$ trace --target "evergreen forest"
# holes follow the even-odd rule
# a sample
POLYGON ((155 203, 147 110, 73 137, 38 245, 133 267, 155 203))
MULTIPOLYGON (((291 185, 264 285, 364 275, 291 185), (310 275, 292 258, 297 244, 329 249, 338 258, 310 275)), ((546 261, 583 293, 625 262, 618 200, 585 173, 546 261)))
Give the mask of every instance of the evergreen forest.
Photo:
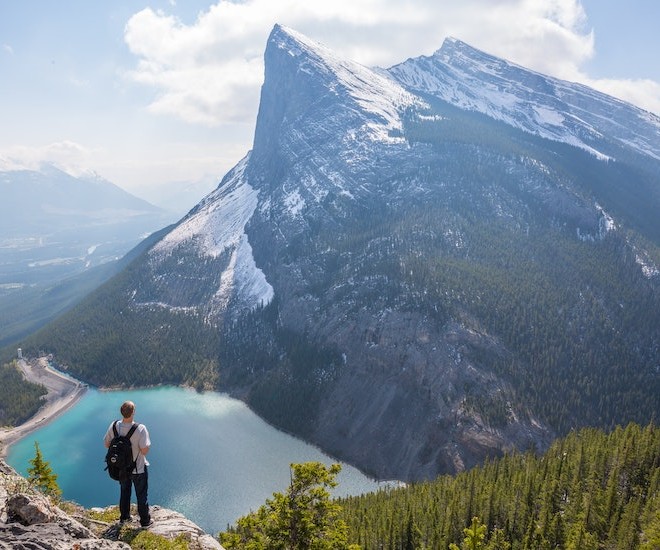
POLYGON ((545 454, 516 453, 491 461, 455 476, 442 476, 434 480, 338 500, 342 508, 341 517, 349 527, 348 540, 367 550, 447 549, 451 543, 459 548, 501 550, 545 550, 555 549, 578 550, 657 550, 660 546, 660 430, 652 424, 642 427, 635 423, 608 433, 590 428, 582 429, 554 442, 545 454), (469 535, 464 529, 477 532, 483 526, 482 538, 469 535), (475 545, 464 544, 466 537, 475 545))
POLYGON ((46 395, 47 391, 43 386, 26 381, 14 361, 0 365, 0 426, 16 426, 26 421, 36 413, 42 404, 41 398, 46 395))

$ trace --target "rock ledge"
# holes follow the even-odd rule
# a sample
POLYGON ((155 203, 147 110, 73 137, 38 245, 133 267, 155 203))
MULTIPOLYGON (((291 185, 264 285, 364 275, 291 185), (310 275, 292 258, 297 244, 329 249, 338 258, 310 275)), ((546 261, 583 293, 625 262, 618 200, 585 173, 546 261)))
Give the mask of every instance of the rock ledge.
MULTIPOLYGON (((138 521, 120 526, 117 522, 111 523, 90 519, 82 507, 79 514, 72 515, 52 503, 47 497, 31 489, 27 481, 0 459, 0 549, 27 550, 69 550, 73 548, 80 550, 100 549, 105 550, 130 550, 130 545, 117 539, 121 531, 128 529, 140 529, 138 521)), ((147 529, 151 532, 168 539, 173 539, 182 536, 188 541, 190 550, 222 550, 220 543, 194 523, 178 512, 157 506, 151 506, 151 513, 154 523, 147 529)), ((110 509, 94 509, 95 512, 104 512, 110 509)))

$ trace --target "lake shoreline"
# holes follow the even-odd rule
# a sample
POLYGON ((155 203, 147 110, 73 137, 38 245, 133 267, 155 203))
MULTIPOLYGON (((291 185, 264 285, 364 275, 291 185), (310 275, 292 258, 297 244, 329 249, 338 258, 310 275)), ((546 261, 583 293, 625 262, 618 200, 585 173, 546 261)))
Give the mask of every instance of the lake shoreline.
POLYGON ((36 430, 51 422, 76 404, 83 396, 87 390, 88 386, 52 368, 45 356, 36 360, 28 361, 19 358, 18 365, 26 380, 43 385, 48 390, 43 404, 33 416, 18 426, 0 428, 0 458, 6 458, 10 447, 36 430))
MULTIPOLYGON (((329 465, 338 462, 315 446, 273 427, 256 414, 242 401, 220 392, 200 392, 177 386, 161 386, 144 389, 105 391, 91 385, 83 398, 69 411, 12 446, 8 456, 8 464, 19 472, 25 472, 34 454, 33 440, 38 439, 41 452, 57 475, 63 498, 87 507, 104 507, 117 502, 117 483, 104 472, 105 449, 101 439, 121 401, 132 400, 140 414, 135 421, 147 423, 152 443, 149 455, 149 497, 151 502, 182 513, 210 534, 222 530, 290 485, 290 464, 314 461, 329 465), (63 452, 62 443, 70 442, 71 451, 63 452)), ((340 462, 342 469, 337 478, 338 485, 331 493, 338 497, 377 491, 384 487, 349 464, 340 462)))
MULTIPOLYGON (((47 356, 32 360, 18 359, 18 366, 27 381, 43 385, 48 391, 43 404, 33 416, 20 425, 13 427, 0 427, 0 459, 6 459, 11 446, 37 430, 53 421, 66 412, 79 402, 89 388, 88 384, 82 382, 52 367, 47 356)), ((340 458, 329 454, 316 443, 302 439, 299 435, 284 429, 270 422, 256 413, 240 395, 214 390, 209 390, 213 393, 226 396, 241 402, 264 422, 274 429, 314 447, 337 462, 345 462, 340 458)), ((107 392, 151 389, 170 386, 166 384, 155 384, 148 386, 136 386, 132 387, 116 386, 95 387, 99 392, 107 392)), ((401 481, 380 479, 367 472, 361 472, 368 478, 378 483, 388 484, 401 484, 401 481)), ((183 384, 174 386, 181 389, 199 392, 195 387, 183 384)))

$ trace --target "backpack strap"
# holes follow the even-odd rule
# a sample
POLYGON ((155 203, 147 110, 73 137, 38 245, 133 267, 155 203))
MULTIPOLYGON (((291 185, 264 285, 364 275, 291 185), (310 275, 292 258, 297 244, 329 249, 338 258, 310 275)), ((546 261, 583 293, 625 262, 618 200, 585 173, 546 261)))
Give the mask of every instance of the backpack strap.
MULTIPOLYGON (((129 431, 124 437, 127 437, 129 440, 139 426, 139 424, 133 423, 129 431)), ((117 428, 117 424, 121 421, 117 420, 112 426, 113 432, 115 437, 119 437, 119 434, 117 428)))
POLYGON ((140 425, 138 424, 133 423, 132 426, 129 431, 126 435, 127 438, 130 439, 138 427, 140 425))
MULTIPOLYGON (((129 439, 130 441, 130 439, 135 432, 139 426, 139 424, 133 423, 131 427, 125 437, 129 439)), ((133 471, 137 472, 137 458, 133 457, 132 452, 131 453, 132 461, 131 466, 131 470, 129 471, 133 472, 133 471)), ((138 451, 138 455, 139 457, 139 453, 138 451)))

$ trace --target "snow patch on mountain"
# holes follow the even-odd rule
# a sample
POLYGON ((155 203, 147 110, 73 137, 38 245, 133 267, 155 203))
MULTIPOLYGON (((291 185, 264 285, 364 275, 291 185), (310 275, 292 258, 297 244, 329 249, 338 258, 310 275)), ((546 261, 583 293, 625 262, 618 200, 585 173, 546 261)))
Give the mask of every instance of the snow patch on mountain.
POLYGON ((257 206, 257 192, 245 180, 243 176, 247 161, 247 156, 233 170, 228 181, 210 194, 175 228, 153 247, 151 254, 169 254, 182 243, 193 243, 201 256, 218 257, 226 248, 238 245, 246 224, 257 206))
POLYGON ((656 264, 651 258, 648 252, 632 243, 631 243, 629 239, 628 243, 632 248, 635 254, 635 262, 640 268, 644 276, 649 279, 660 277, 660 270, 656 264))
POLYGON ((607 213, 598 203, 594 203, 596 208, 600 214, 599 225, 601 237, 602 238, 609 232, 615 230, 617 227, 615 222, 612 216, 607 213))
MULTIPOLYGON (((605 160, 607 156, 588 145, 567 130, 567 119, 557 110, 546 106, 525 101, 517 94, 515 89, 502 82, 484 82, 483 75, 476 78, 470 74, 448 66, 435 66, 438 60, 431 58, 431 61, 419 65, 407 62, 389 69, 395 77, 413 89, 434 95, 462 109, 480 112, 492 118, 545 138, 563 142, 585 149, 600 159, 605 160)), ((485 66, 479 66, 479 72, 497 76, 496 72, 485 66)))
POLYGON ((296 189, 284 197, 284 203, 290 215, 293 216, 299 215, 304 208, 305 204, 305 200, 300 194, 299 190, 296 189))
POLYGON ((167 310, 171 312, 189 314, 193 314, 197 312, 197 308, 190 306, 187 307, 183 306, 173 306, 173 305, 158 301, 151 301, 147 302, 134 302, 134 306, 138 309, 148 310, 163 309, 167 310))
POLYGON ((213 299, 212 311, 224 311, 229 304, 230 298, 237 299, 243 304, 249 304, 253 307, 266 305, 274 298, 274 290, 267 280, 262 270, 257 267, 255 263, 251 246, 245 233, 242 233, 238 247, 232 253, 229 265, 226 270, 222 273, 220 286, 213 299))
POLYGON ((598 230, 597 234, 585 233, 581 231, 579 227, 577 229, 577 238, 584 242, 594 242, 603 240, 609 232, 617 230, 617 226, 611 215, 606 212, 597 202, 593 205, 599 214, 598 223, 598 230))
POLYGON ((647 255, 636 254, 636 262, 640 267, 644 276, 649 279, 655 277, 660 276, 660 271, 650 259, 647 255))
POLYGON ((214 297, 211 312, 213 313, 225 308, 231 299, 237 299, 244 305, 250 308, 269 303, 274 295, 273 289, 266 279, 264 274, 256 265, 245 229, 247 223, 258 206, 258 192, 248 184, 244 174, 248 162, 249 154, 230 172, 225 182, 209 195, 175 228, 152 248, 150 252, 153 261, 157 263, 164 257, 171 254, 180 247, 192 247, 200 257, 215 258, 227 250, 231 254, 229 264, 221 276, 219 287, 214 297))
POLYGON ((557 126, 561 126, 565 119, 563 115, 552 109, 547 108, 542 106, 535 106, 533 108, 537 122, 541 125, 557 126))

